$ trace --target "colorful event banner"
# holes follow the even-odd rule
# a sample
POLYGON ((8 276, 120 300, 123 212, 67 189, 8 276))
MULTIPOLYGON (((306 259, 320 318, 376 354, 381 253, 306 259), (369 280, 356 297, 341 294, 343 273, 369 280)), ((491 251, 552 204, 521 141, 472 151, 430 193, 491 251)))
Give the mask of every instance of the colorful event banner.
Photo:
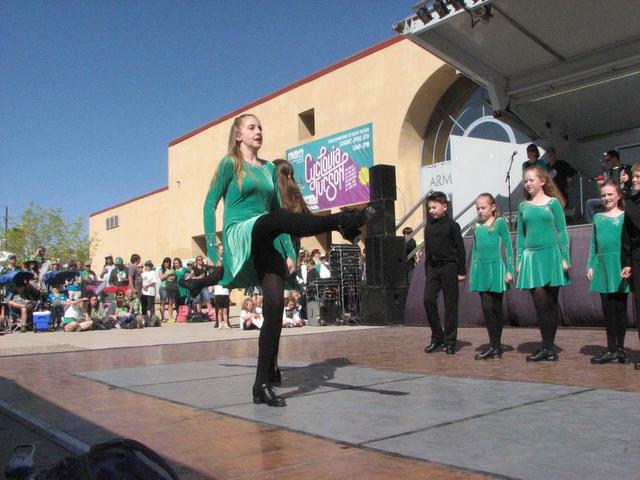
POLYGON ((325 210, 369 201, 369 167, 373 166, 372 122, 364 125, 342 132, 287 150, 286 158, 294 167, 294 176, 301 190, 304 199, 311 211, 325 210))

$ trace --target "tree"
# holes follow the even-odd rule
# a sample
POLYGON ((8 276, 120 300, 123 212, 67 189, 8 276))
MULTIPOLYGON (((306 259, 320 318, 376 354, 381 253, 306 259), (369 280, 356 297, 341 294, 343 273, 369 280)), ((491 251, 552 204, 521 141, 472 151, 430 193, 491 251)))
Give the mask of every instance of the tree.
POLYGON ((34 254, 39 245, 45 246, 48 258, 57 258, 64 262, 73 259, 88 260, 91 242, 86 234, 82 216, 70 222, 65 221, 61 208, 43 208, 30 201, 28 206, 22 213, 16 225, 7 230, 4 246, 5 250, 11 251, 23 259, 34 254))

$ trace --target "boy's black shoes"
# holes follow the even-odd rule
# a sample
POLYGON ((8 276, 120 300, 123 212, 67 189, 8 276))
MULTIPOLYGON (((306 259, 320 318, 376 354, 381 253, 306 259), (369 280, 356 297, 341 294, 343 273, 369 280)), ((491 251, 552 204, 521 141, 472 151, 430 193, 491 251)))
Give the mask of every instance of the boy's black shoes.
POLYGON ((475 360, 485 360, 493 358, 502 358, 502 349, 498 349, 491 347, 490 348, 482 352, 475 355, 475 360))
POLYGON ((640 362, 637 362, 634 367, 636 371, 637 370, 640 370, 640 362))
POLYGON ((445 349, 446 354, 451 355, 455 354, 455 346, 453 345, 447 345, 446 344, 445 349))
POLYGON ((272 407, 282 407, 286 406, 286 401, 281 397, 276 394, 273 389, 270 385, 265 383, 259 386, 254 386, 252 391, 253 395, 253 402, 256 404, 265 404, 272 407))
POLYGON ((432 353, 437 351, 444 347, 444 344, 440 342, 432 342, 432 343, 424 348, 424 352, 427 353, 432 353))
POLYGON ((555 351, 542 349, 534 354, 526 357, 526 361, 529 362, 552 361, 559 361, 559 356, 555 351))

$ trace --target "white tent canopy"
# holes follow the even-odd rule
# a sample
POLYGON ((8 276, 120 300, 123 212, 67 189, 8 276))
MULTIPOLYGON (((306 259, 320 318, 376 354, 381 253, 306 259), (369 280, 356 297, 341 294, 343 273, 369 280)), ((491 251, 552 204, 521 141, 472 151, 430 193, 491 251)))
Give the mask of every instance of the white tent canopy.
POLYGON ((535 137, 543 137, 552 141, 559 139, 580 143, 640 129, 640 0, 592 0, 570 1, 546 0, 431 0, 414 5, 417 12, 394 25, 395 30, 439 57, 488 89, 495 115, 525 128, 535 137))

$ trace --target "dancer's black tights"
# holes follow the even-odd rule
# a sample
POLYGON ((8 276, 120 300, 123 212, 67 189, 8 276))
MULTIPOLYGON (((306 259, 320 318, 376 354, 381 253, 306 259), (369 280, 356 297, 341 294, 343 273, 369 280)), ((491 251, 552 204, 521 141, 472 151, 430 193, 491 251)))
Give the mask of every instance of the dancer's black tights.
POLYGON ((501 349, 501 338, 503 327, 502 302, 503 293, 493 292, 480 292, 481 305, 489 337, 491 347, 495 349, 501 349))
POLYGON ((548 286, 531 289, 531 292, 536 310, 536 314, 542 338, 542 349, 550 351, 554 349, 555 336, 560 319, 560 310, 558 301, 559 287, 552 287, 548 286))
POLYGON ((627 311, 627 293, 620 292, 615 293, 601 294, 601 300, 607 339, 607 350, 612 353, 624 348, 624 343, 626 331, 627 311))
POLYGON ((280 336, 282 328, 282 318, 284 307, 284 279, 287 273, 285 260, 273 245, 273 241, 279 234, 286 233, 301 237, 311 236, 337 229, 340 224, 341 214, 336 214, 325 216, 302 214, 295 214, 283 209, 277 209, 259 218, 254 225, 252 233, 252 251, 256 271, 260 280, 263 293, 263 304, 262 311, 264 319, 259 338, 259 350, 255 386, 267 383, 276 365, 280 336))

